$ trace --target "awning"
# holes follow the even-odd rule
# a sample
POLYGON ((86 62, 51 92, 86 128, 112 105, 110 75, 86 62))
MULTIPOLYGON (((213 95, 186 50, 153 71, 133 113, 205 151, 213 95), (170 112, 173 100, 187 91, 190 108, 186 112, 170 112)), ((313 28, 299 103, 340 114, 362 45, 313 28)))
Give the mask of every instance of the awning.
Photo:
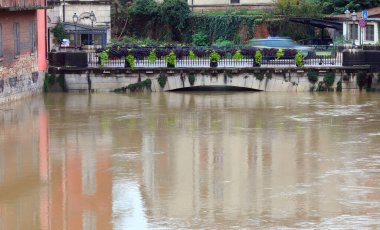
POLYGON ((64 25, 64 30, 67 32, 71 33, 86 34, 92 34, 90 33, 97 34, 102 34, 107 32, 107 28, 106 27, 102 27, 94 26, 94 27, 87 25, 81 24, 77 24, 71 23, 65 22, 64 25))
POLYGON ((331 28, 335 29, 339 31, 343 31, 343 23, 341 22, 325 20, 312 18, 300 17, 293 17, 288 20, 292 22, 299 23, 309 25, 319 28, 331 28))

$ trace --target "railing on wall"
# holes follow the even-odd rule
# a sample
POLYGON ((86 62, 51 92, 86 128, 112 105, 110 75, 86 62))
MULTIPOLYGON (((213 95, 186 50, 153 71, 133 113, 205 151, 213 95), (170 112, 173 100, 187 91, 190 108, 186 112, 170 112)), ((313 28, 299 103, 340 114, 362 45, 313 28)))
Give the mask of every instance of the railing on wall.
MULTIPOLYGON (((304 66, 342 66, 342 54, 334 50, 324 49, 320 46, 313 55, 309 56, 304 59, 304 66)), ((232 55, 227 55, 218 60, 218 67, 232 67, 241 68, 254 67, 256 66, 253 58, 244 57, 240 60, 236 60, 232 58, 232 55)), ((209 55, 204 55, 203 57, 199 57, 195 59, 191 59, 187 56, 181 58, 177 58, 175 65, 175 67, 189 68, 210 67, 209 55)), ((279 60, 274 57, 267 57, 263 56, 261 66, 264 67, 275 67, 277 66, 287 67, 297 66, 294 57, 281 57, 279 60)), ((147 68, 168 67, 164 57, 158 58, 153 62, 150 62, 146 57, 135 60, 135 68, 147 68)), ((105 61, 103 67, 116 68, 126 68, 126 62, 124 58, 112 58, 105 61)), ((98 53, 88 53, 88 67, 100 67, 100 61, 98 53)))

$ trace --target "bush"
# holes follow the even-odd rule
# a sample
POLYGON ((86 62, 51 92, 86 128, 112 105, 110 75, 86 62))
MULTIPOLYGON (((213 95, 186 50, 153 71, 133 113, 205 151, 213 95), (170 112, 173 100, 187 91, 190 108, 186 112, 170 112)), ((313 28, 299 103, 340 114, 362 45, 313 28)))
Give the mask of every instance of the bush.
POLYGON ((231 41, 227 40, 223 38, 218 38, 213 45, 214 46, 218 47, 219 48, 227 48, 235 46, 233 45, 235 44, 231 41))
POLYGON ((326 73, 323 79, 323 81, 327 89, 331 88, 332 84, 333 85, 335 81, 335 73, 333 72, 329 72, 327 73, 326 73))
POLYGON ((318 80, 318 72, 314 70, 310 70, 307 74, 309 82, 313 84, 314 85, 318 80))
POLYGON ((208 36, 205 34, 201 32, 199 32, 197 33, 192 36, 192 44, 195 46, 207 46, 208 44, 208 36))

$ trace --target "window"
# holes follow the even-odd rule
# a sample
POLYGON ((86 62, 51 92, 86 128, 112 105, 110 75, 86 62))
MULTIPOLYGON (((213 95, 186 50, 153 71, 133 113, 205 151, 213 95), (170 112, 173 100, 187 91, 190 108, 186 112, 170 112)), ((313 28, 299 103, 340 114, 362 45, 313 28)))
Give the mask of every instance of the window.
POLYGON ((29 31, 30 43, 31 53, 34 53, 36 49, 36 23, 34 21, 29 24, 29 31))
POLYGON ((370 41, 374 41, 374 25, 367 25, 365 29, 365 40, 370 41))
POLYGON ((230 0, 230 3, 233 4, 240 4, 240 0, 230 0))
POLYGON ((350 32, 351 36, 350 39, 354 39, 353 38, 356 40, 358 39, 358 26, 356 23, 355 25, 351 24, 350 26, 350 30, 351 34, 350 32))
POLYGON ((0 58, 3 57, 3 53, 2 38, 2 24, 0 24, 0 58))
POLYGON ((14 46, 15 56, 20 55, 20 27, 19 23, 14 23, 13 29, 14 35, 14 46))

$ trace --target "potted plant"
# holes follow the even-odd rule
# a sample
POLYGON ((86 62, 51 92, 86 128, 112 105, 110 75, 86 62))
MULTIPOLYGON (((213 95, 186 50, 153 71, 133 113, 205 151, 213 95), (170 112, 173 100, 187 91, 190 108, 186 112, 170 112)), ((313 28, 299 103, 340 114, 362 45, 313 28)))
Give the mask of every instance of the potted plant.
POLYGON ((260 50, 258 50, 255 52, 254 59, 254 66, 261 66, 262 60, 262 54, 260 50))
POLYGON ((135 66, 135 58, 131 52, 128 52, 128 54, 125 58, 125 68, 131 68, 133 70, 135 66))
POLYGON ((301 52, 298 52, 295 56, 295 63, 297 67, 303 67, 304 65, 304 58, 301 52))
POLYGON ((220 59, 220 55, 214 50, 213 50, 210 55, 209 57, 210 61, 210 67, 216 67, 218 66, 218 62, 220 59))
POLYGON ((176 60, 176 56, 172 50, 166 57, 165 55, 165 60, 167 64, 167 67, 170 68, 170 67, 173 68, 175 67, 176 60))
POLYGON ((108 52, 108 50, 104 50, 98 54, 99 59, 99 63, 101 67, 104 67, 105 61, 109 59, 108 52))

